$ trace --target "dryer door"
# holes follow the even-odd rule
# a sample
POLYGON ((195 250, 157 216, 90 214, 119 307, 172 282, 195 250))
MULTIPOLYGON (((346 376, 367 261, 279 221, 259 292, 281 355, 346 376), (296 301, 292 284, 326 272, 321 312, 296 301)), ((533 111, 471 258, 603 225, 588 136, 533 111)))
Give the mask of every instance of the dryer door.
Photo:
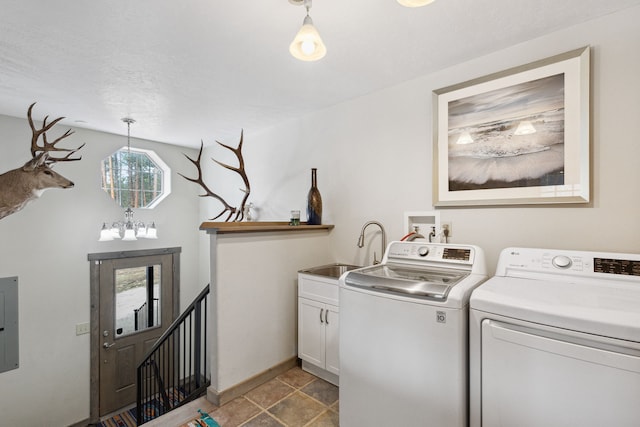
POLYGON ((640 344, 606 338, 522 322, 512 324, 486 319, 482 323, 481 334, 482 410, 482 425, 486 427, 539 427, 570 426, 593 427, 609 426, 624 427, 637 427, 640 414, 640 344))

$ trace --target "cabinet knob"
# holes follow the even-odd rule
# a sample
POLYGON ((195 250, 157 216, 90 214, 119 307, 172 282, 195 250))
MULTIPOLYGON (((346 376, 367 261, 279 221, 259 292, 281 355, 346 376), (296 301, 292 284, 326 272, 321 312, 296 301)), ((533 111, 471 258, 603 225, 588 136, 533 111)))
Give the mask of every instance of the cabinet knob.
POLYGON ((323 313, 324 309, 321 309, 320 312, 320 322, 323 323, 324 323, 323 318, 323 313))

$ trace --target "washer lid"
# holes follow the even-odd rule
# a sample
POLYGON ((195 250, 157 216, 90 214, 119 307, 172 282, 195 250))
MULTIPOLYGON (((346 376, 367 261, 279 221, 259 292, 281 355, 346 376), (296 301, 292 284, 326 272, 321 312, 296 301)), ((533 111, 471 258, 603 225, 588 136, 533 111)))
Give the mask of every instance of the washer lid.
POLYGON ((386 264, 381 264, 349 272, 346 276, 344 281, 345 285, 362 288, 437 300, 446 300, 450 289, 469 275, 469 273, 452 269, 441 269, 435 268, 423 269, 413 268, 402 265, 386 264))
POLYGON ((633 283, 611 280, 602 280, 595 282, 564 282, 508 277, 493 277, 475 289, 470 297, 470 308, 476 310, 542 324, 636 342, 640 342, 640 285, 633 283))

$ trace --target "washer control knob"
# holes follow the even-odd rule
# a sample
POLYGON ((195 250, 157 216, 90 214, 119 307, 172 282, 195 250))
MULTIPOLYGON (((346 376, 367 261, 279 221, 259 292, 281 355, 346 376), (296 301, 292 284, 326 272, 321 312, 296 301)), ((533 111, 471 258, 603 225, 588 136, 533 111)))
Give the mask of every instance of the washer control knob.
POLYGON ((552 260, 552 264, 556 267, 562 269, 566 269, 571 267, 572 265, 572 261, 569 257, 562 255, 558 255, 560 256, 555 256, 552 260))
POLYGON ((418 252, 419 256, 423 257, 427 255, 429 252, 429 248, 426 246, 422 246, 418 248, 418 252))

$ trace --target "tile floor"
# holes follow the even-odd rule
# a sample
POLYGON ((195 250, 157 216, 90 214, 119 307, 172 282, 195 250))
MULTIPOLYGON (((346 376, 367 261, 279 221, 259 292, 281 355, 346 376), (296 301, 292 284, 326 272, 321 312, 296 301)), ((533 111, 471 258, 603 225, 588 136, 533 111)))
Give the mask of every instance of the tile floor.
MULTIPOLYGON (((339 401, 338 396, 338 387, 314 376, 304 371, 298 367, 294 367, 285 373, 218 408, 207 409, 208 413, 223 427, 323 427, 338 426, 339 401)), ((184 423, 180 427, 187 427, 190 423, 184 423)))

